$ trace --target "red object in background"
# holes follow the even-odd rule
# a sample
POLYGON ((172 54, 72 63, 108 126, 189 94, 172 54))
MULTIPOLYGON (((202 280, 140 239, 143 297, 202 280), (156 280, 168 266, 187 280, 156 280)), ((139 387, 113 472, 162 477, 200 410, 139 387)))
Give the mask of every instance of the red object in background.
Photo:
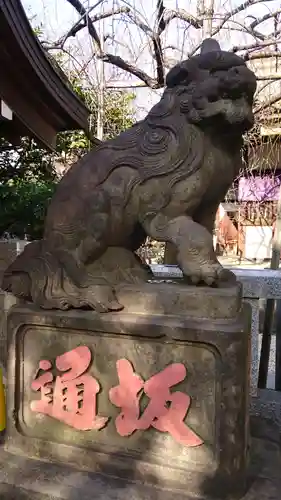
POLYGON ((238 230, 228 215, 225 213, 222 218, 218 221, 217 225, 218 229, 217 234, 217 242, 224 250, 233 248, 237 247, 238 243, 238 230))

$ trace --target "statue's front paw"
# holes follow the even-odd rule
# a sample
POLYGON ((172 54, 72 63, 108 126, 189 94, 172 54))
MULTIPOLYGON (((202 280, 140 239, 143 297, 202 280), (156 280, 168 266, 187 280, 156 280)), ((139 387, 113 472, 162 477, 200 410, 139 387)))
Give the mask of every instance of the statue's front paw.
POLYGON ((229 270, 223 268, 219 262, 203 262, 205 263, 190 261, 179 266, 183 269, 182 270, 184 275, 193 285, 204 283, 209 286, 217 286, 222 287, 230 282, 234 283, 236 279, 235 275, 229 270))
POLYGON ((229 269, 228 269, 221 267, 221 270, 218 276, 217 285, 218 287, 222 287, 230 285, 228 284, 233 284, 237 283, 237 279, 235 274, 229 269))
POLYGON ((207 263, 200 266, 201 267, 197 266, 194 267, 190 276, 191 281, 193 284, 204 283, 209 286, 214 285, 218 282, 220 273, 221 271, 221 265, 218 263, 207 263))

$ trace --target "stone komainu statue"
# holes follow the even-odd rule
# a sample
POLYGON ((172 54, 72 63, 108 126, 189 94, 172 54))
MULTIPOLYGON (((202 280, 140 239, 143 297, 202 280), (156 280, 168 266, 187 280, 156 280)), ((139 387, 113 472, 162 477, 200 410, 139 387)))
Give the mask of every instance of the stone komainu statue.
POLYGON ((147 281, 151 273, 135 254, 147 235, 158 241, 169 242, 176 248, 178 263, 186 279, 195 284, 218 285, 224 273, 214 253, 212 235, 217 208, 241 168, 242 134, 253 125, 252 105, 257 79, 236 54, 221 51, 216 42, 205 40, 201 53, 175 66, 167 75, 165 90, 162 97, 144 119, 112 140, 107 141, 88 153, 70 169, 60 182, 48 210, 43 239, 28 244, 24 251, 4 273, 2 288, 47 309, 55 308, 60 309, 89 307, 101 312, 122 309, 115 287, 123 283, 137 283, 147 281))

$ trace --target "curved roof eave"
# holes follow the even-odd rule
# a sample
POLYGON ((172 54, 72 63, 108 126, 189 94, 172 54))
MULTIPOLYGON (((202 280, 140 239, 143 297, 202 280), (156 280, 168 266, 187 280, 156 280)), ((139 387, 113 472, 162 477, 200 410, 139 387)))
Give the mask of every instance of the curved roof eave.
MULTIPOLYGON (((90 112, 86 106, 72 90, 68 84, 67 78, 63 79, 60 73, 49 60, 31 27, 20 0, 0 0, 0 53, 1 73, 5 73, 5 67, 10 80, 14 82, 14 89, 18 88, 24 94, 25 102, 30 102, 30 108, 42 117, 48 125, 57 133, 64 130, 81 129, 88 133, 88 120, 90 112)), ((11 94, 7 103, 20 118, 20 114, 11 101, 11 94)), ((5 99, 5 95, 1 96, 5 99)))

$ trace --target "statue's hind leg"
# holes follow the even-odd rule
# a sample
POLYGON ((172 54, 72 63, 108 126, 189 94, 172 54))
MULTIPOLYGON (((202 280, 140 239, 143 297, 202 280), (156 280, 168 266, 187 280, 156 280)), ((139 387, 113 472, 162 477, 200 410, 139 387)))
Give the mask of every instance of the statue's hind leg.
MULTIPOLYGON (((80 307, 89 307, 99 312, 106 312, 110 310, 120 310, 124 307, 118 301, 115 295, 114 289, 105 277, 95 272, 95 262, 88 264, 81 259, 81 247, 79 256, 79 250, 73 253, 63 250, 55 252, 60 266, 64 272, 64 279, 63 288, 69 299, 69 307, 79 308, 80 307)), ((101 248, 99 254, 103 255, 101 248)))
POLYGON ((118 302, 111 284, 106 278, 95 269, 95 263, 101 259, 107 247, 106 238, 110 230, 108 226, 109 222, 110 201, 106 192, 102 190, 95 193, 90 193, 89 198, 80 204, 75 215, 75 221, 72 226, 59 226, 60 232, 53 233, 51 229, 47 237, 48 245, 53 255, 55 255, 59 266, 64 271, 64 279, 63 288, 66 292, 69 298, 70 306, 76 308, 86 306, 101 312, 105 312, 109 310, 119 310, 123 308, 118 302))
POLYGON ((78 307, 87 306, 100 312, 115 311, 123 309, 123 306, 119 303, 115 293, 115 286, 125 284, 139 284, 151 279, 152 275, 150 268, 142 263, 138 256, 128 249, 119 247, 108 247, 99 258, 85 265, 80 262, 69 253, 64 252, 60 252, 58 256, 61 266, 65 272, 66 279, 64 283, 64 290, 71 299, 71 303, 72 307, 78 307))
MULTIPOLYGON (((117 299, 115 292, 115 286, 124 283, 128 283, 132 284, 142 282, 152 277, 150 268, 144 265, 131 248, 111 247, 106 247, 107 235, 111 233, 108 224, 108 217, 103 217, 103 214, 98 214, 92 213, 89 217, 89 222, 85 221, 85 236, 72 251, 64 248, 54 250, 57 257, 66 274, 80 298, 90 307, 99 311, 119 310, 123 308, 117 299)), ((128 246, 133 248, 138 247, 138 242, 146 236, 141 225, 128 241, 128 246)))

